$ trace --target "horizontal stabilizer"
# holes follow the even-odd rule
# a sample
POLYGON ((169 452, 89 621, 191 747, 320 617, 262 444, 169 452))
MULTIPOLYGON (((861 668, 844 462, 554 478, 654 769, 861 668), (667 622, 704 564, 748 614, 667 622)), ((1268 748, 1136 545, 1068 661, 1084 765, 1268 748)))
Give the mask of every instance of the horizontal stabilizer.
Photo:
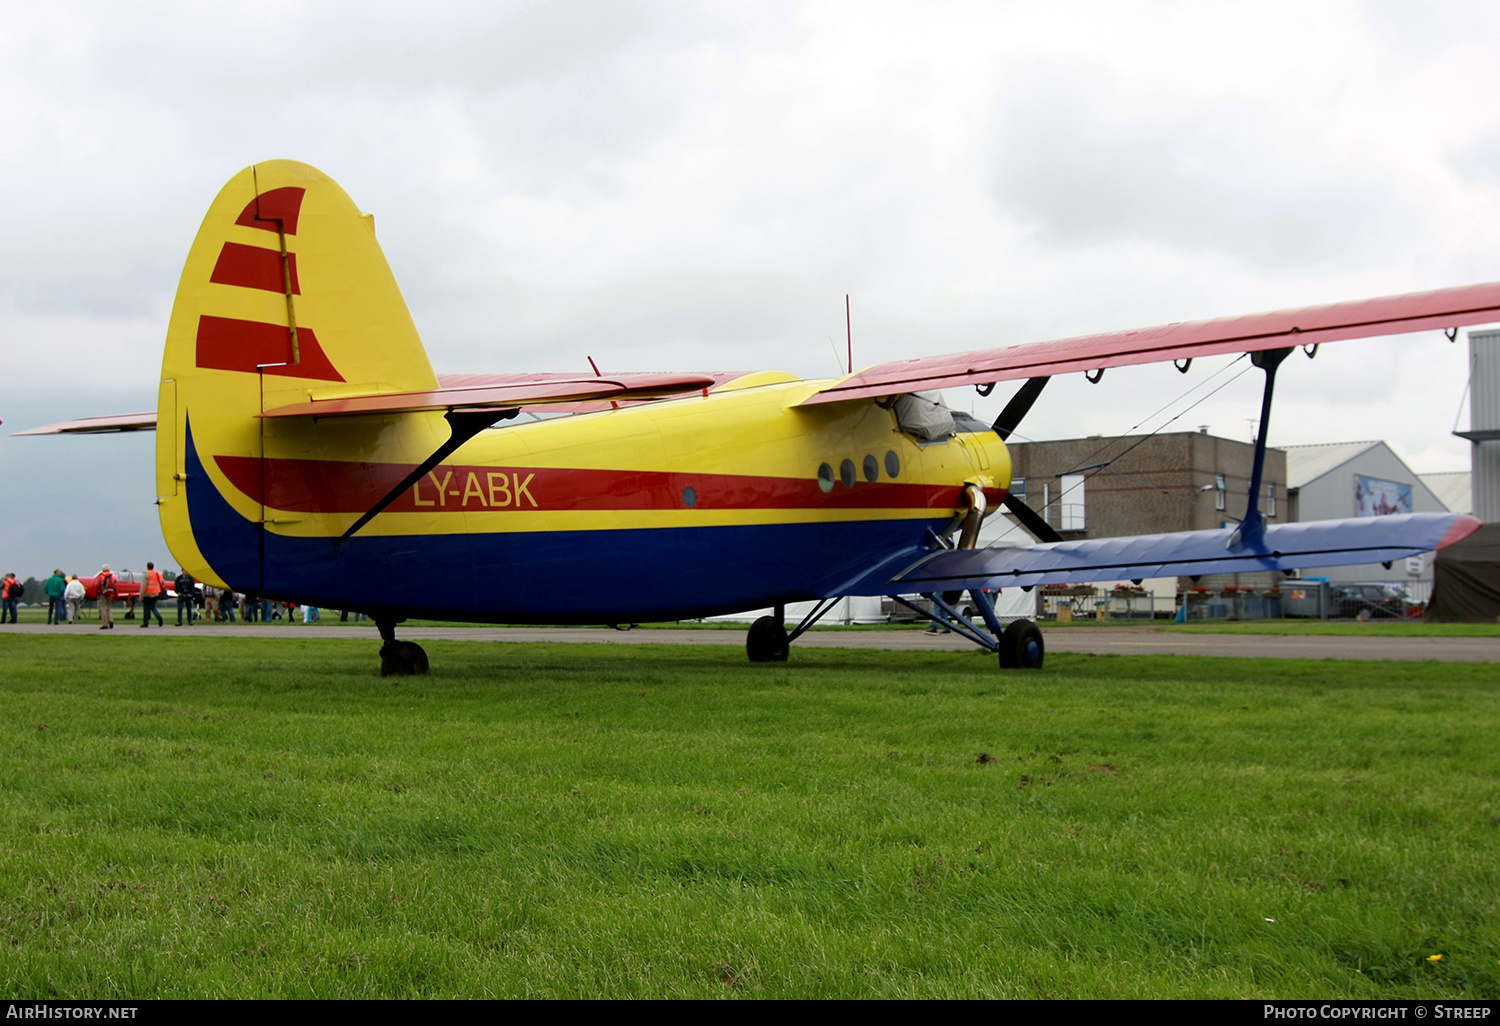
MULTIPOLYGON (((530 405, 567 406, 569 412, 583 412, 594 407, 576 404, 639 401, 667 397, 715 387, 744 376, 744 372, 698 372, 682 374, 638 373, 615 374, 605 378, 553 373, 519 374, 460 374, 439 376, 440 389, 423 392, 383 394, 306 402, 270 411, 263 416, 313 417, 487 407, 506 408, 530 405)), ((13 433, 22 436, 154 431, 158 420, 155 411, 79 419, 47 425, 13 433)))
POLYGON ((487 408, 501 409, 522 406, 592 400, 623 400, 667 397, 709 388, 716 383, 715 377, 697 374, 630 373, 599 377, 548 378, 526 382, 460 387, 442 387, 430 390, 311 400, 266 411, 259 416, 270 418, 328 417, 487 408))
POLYGON ((1250 315, 1175 324, 879 364, 833 383, 803 402, 809 405, 1076 372, 1089 372, 1111 367, 1280 348, 1500 321, 1500 283, 1484 284, 1250 315))
POLYGON ((107 433, 138 431, 155 431, 158 414, 151 412, 95 417, 57 423, 17 432, 17 436, 107 433))
POLYGON ((857 594, 919 593, 985 587, 1008 587, 1295 569, 1393 561, 1448 546, 1477 530, 1481 523, 1471 516, 1448 513, 1421 513, 1274 525, 1267 528, 1258 543, 1230 549, 1234 528, 1052 543, 1026 548, 1013 547, 939 551, 882 583, 866 578, 857 594))

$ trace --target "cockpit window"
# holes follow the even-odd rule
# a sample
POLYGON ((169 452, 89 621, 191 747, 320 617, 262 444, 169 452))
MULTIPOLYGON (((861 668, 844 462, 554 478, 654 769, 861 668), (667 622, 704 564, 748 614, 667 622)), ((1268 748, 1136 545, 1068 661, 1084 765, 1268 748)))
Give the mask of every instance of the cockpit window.
POLYGON ((895 401, 894 408, 900 430, 924 442, 945 442, 955 431, 954 415, 946 405, 940 392, 933 391, 904 394, 895 401))
POLYGON ((961 411, 952 411, 956 433, 974 433, 994 430, 991 425, 985 423, 967 412, 961 411))

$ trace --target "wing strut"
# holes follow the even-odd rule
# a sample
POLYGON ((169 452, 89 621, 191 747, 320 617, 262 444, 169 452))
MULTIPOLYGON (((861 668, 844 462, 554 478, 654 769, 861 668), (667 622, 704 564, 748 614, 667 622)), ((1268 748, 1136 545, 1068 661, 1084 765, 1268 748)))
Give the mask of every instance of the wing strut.
POLYGON ((406 490, 479 432, 502 420, 514 418, 519 412, 518 407, 509 409, 449 410, 443 415, 450 428, 450 437, 426 459, 343 533, 335 544, 336 549, 386 508, 406 490))
POLYGON ((1246 514, 1226 546, 1231 550, 1258 543, 1264 534, 1266 525, 1259 506, 1259 502, 1276 372, 1279 366, 1294 349, 1287 348, 1256 351, 1251 354, 1252 363, 1265 371, 1265 379, 1259 428, 1254 454, 1254 460, 1246 514))

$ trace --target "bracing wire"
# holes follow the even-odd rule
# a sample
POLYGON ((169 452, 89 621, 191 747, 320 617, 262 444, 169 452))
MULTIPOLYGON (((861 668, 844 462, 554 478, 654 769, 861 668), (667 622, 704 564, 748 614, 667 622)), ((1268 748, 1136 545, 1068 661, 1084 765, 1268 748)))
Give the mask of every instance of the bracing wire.
MULTIPOLYGON (((1097 465, 1092 463, 1092 459, 1120 440, 1112 439, 1102 444, 1079 463, 1092 469, 1092 473, 1085 474, 1084 481, 1106 471, 1151 488, 1179 501, 1208 509, 1207 503, 1173 494, 1157 485, 1140 480, 1116 470, 1111 469, 1110 465, 1184 416, 1216 394, 1236 381, 1252 368, 1246 366, 1233 376, 1202 396, 1149 432, 1139 437, 1120 453, 1097 465)), ((1131 427, 1126 433, 1128 435, 1212 381, 1216 377, 1228 371, 1249 355, 1242 354, 1237 359, 1227 364, 1212 375, 1176 396, 1131 427)), ((1073 488, 1060 491, 1054 501, 1060 502, 1073 488)), ((1022 441, 1034 441, 1023 436, 1022 441)))

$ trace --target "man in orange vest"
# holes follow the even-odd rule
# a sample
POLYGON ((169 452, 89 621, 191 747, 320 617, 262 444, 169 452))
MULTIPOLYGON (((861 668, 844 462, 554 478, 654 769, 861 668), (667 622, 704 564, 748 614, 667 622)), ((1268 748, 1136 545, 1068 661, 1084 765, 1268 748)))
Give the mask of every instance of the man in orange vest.
POLYGON ((157 602, 166 590, 163 575, 154 568, 154 563, 148 561, 146 578, 142 585, 142 595, 144 603, 143 621, 141 625, 142 629, 149 627, 152 615, 155 615, 158 625, 164 627, 164 622, 157 608, 157 602))
POLYGON ((108 564, 104 564, 97 579, 98 591, 97 603, 101 624, 99 630, 113 629, 112 605, 118 590, 117 579, 112 573, 108 564))
POLYGON ((17 601, 23 588, 13 572, 5 575, 4 579, 0 583, 0 623, 10 622, 17 623, 17 601))

